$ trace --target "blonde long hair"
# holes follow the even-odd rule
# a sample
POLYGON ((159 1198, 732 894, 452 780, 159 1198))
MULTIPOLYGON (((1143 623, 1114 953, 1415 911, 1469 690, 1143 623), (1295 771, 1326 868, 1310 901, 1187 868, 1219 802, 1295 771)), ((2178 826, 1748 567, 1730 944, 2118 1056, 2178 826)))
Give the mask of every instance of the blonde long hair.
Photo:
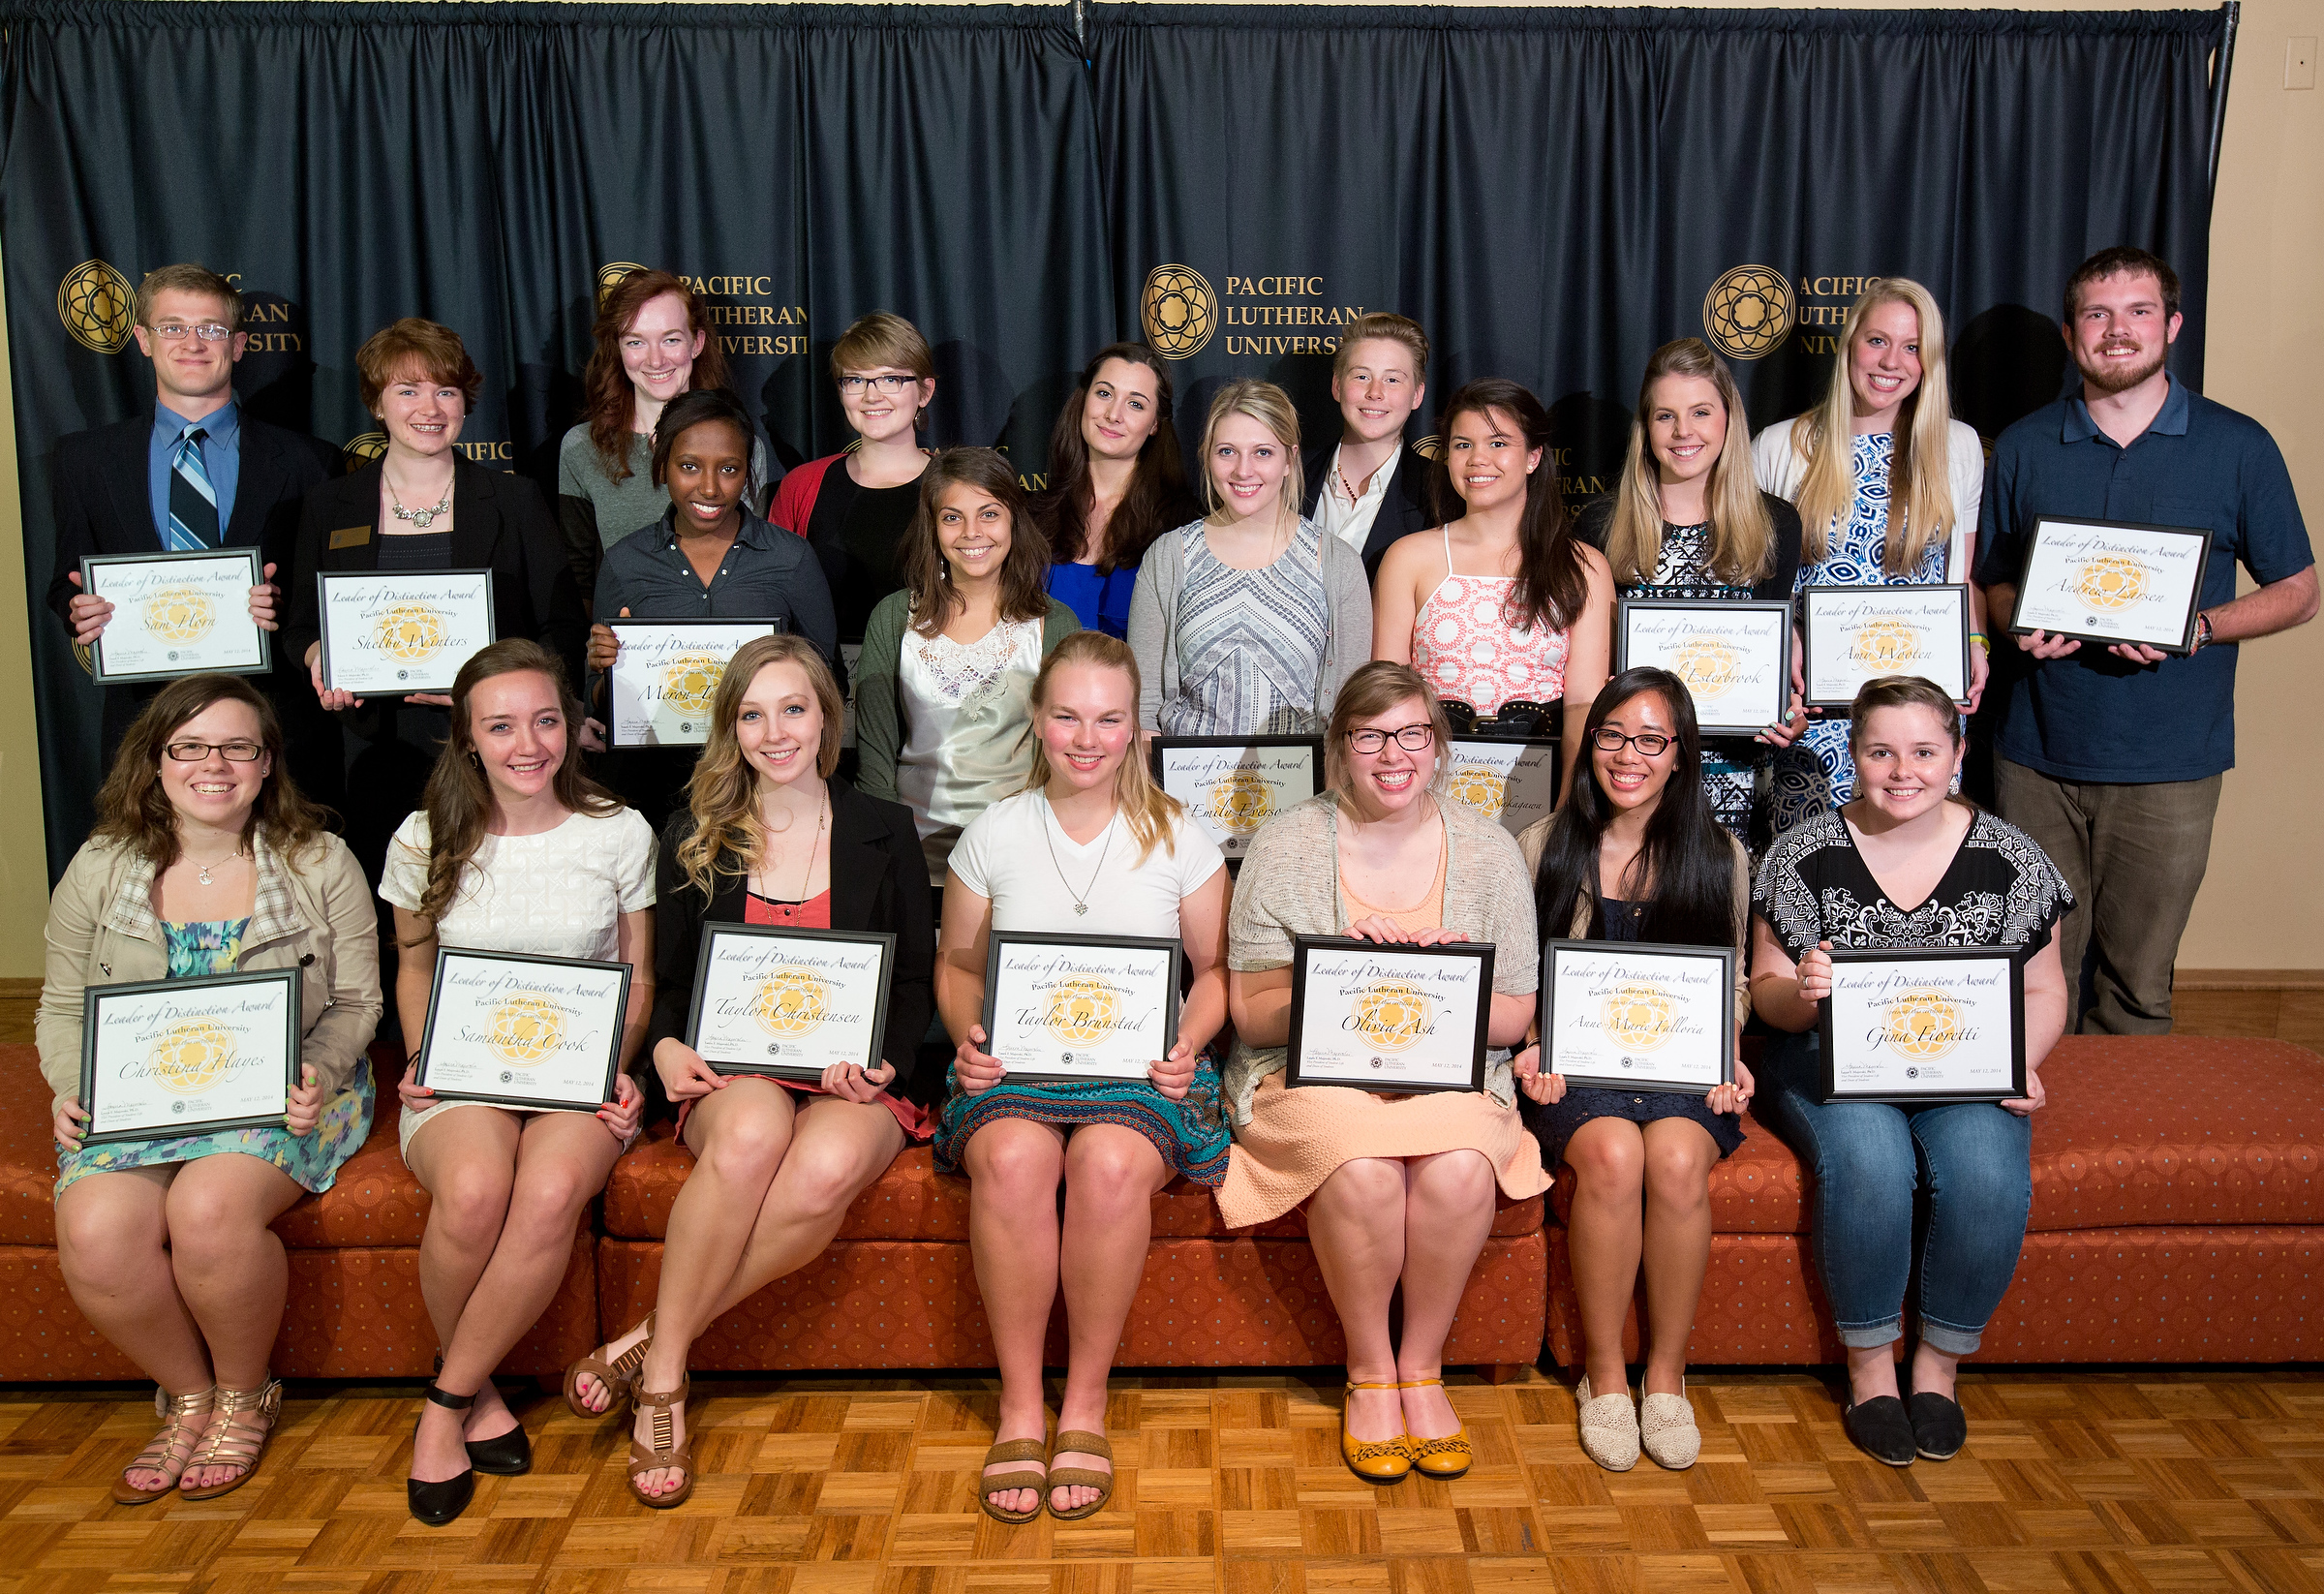
POLYGON ((1774 560, 1774 526, 1756 481, 1750 452, 1750 428, 1739 391, 1728 367, 1701 339, 1686 338, 1663 345, 1650 358, 1643 376, 1620 482, 1615 492, 1605 550, 1616 586, 1636 586, 1652 582, 1660 562, 1663 524, 1658 471, 1649 440, 1651 403, 1656 383, 1667 377, 1709 381, 1718 391, 1728 418, 1725 443, 1711 469, 1705 496, 1711 518, 1709 572, 1728 585, 1752 585, 1771 573, 1774 560))
POLYGON ((1944 323, 1941 310, 1928 289, 1909 278, 1879 278, 1850 307, 1838 341, 1831 379, 1823 399, 1794 423, 1790 445, 1806 467, 1795 501, 1803 521, 1802 563, 1813 564, 1825 559, 1833 530, 1850 516, 1856 488, 1853 460, 1853 390, 1849 375, 1853 344, 1868 314, 1885 303, 1906 303, 1918 316, 1921 381, 1902 405, 1889 465, 1889 506, 1882 560, 1883 571, 1896 576, 1915 569, 1931 546, 1949 536, 1955 513, 1949 475, 1949 398, 1944 323))
POLYGON ((1287 455, 1288 471, 1280 490, 1278 507, 1298 521, 1304 499, 1304 482, 1298 411, 1287 393, 1275 383, 1256 379, 1242 379, 1229 383, 1215 395, 1209 410, 1201 445, 1203 499, 1209 516, 1215 516, 1225 507, 1214 477, 1210 475, 1210 459, 1220 425, 1232 414, 1244 414, 1268 429, 1287 455))
POLYGON ((735 731, 744 694, 758 673, 769 664, 788 661, 801 667, 824 719, 815 765, 818 775, 829 781, 841 758, 844 702, 833 675, 816 647, 803 636, 787 633, 751 639, 731 657, 714 694, 708 741, 688 783, 688 804, 694 829, 678 846, 675 857, 689 885, 707 898, 714 895, 719 876, 747 878, 757 864, 763 839, 759 817, 758 774, 743 753, 735 731))
MULTIPOLYGON (((1079 662, 1119 671, 1129 678, 1131 705, 1137 703, 1142 684, 1136 659, 1126 642, 1099 631, 1084 630, 1068 634, 1044 660, 1030 694, 1036 728, 1031 767, 1024 791, 1044 791, 1055 772, 1036 730, 1055 670, 1079 662)), ((1184 807, 1155 783, 1143 750, 1135 737, 1116 770, 1115 792, 1116 803, 1139 845, 1137 864, 1143 866, 1157 845, 1175 857, 1174 828, 1184 807)))

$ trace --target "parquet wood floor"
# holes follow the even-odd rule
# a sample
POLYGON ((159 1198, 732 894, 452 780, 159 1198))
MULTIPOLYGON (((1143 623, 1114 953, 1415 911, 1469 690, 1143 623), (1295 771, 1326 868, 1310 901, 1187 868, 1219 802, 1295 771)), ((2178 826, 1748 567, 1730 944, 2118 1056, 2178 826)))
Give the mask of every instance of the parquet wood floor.
POLYGON ((486 1480, 461 1521, 433 1531, 407 1517, 402 1487, 414 1396, 409 1388, 300 1387, 259 1479, 219 1502, 110 1505, 108 1481, 154 1426, 149 1406, 117 1389, 0 1391, 0 1594, 290 1590, 350 1594, 681 1591, 691 1594, 1477 1594, 1505 1590, 1659 1591, 2158 1594, 2207 1587, 2273 1594, 2324 1590, 2324 1374, 2211 1369, 2190 1372, 1982 1374, 1962 1386, 1973 1441, 1955 1461, 1894 1471, 1859 1456, 1842 1436, 1832 1386, 1805 1374, 1704 1376, 1689 1386, 1705 1444, 1692 1471, 1605 1474, 1577 1450, 1571 1392, 1538 1371, 1507 1386, 1455 1385, 1480 1458, 1465 1480, 1374 1489, 1336 1461, 1337 1385, 1297 1377, 1120 1378, 1108 1418, 1122 1475, 1111 1509, 1088 1521, 1006 1527, 977 1513, 971 1495, 994 1412, 994 1386, 981 1380, 698 1379, 695 1407, 701 1484, 685 1508, 654 1514, 627 1495, 616 1424, 575 1422, 553 1397, 522 1406, 537 1451, 531 1477, 486 1480))

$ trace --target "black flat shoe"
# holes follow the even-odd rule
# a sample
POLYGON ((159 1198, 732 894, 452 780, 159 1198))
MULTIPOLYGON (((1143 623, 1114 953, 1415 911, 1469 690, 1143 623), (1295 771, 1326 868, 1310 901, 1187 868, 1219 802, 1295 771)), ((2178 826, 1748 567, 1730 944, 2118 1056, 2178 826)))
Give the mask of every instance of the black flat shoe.
POLYGON ((1918 1456, 1938 1461, 1949 1460, 1965 1446, 1967 1434, 1966 1419, 1963 1409, 1955 1400, 1933 1393, 1919 1392, 1911 1395, 1909 1401, 1910 1425, 1918 1456))
POLYGON ((1843 1416, 1844 1432, 1857 1448, 1876 1459, 1896 1467, 1911 1466, 1917 1453, 1913 1424, 1910 1420, 1903 1400, 1891 1395, 1846 1406, 1843 1416))
POLYGON ((520 1476, 529 1472, 533 1462, 533 1454, 528 1435, 521 1424, 505 1434, 478 1441, 467 1441, 465 1447, 474 1472, 496 1476, 520 1476))
MULTIPOLYGON (((407 1478, 408 1501, 411 1516, 428 1526, 443 1526, 460 1516, 474 1497, 476 1473, 473 1466, 449 1480, 427 1482, 407 1478)), ((450 1410, 465 1411, 474 1405, 474 1395, 451 1395, 431 1383, 422 1393, 426 1400, 450 1410)))

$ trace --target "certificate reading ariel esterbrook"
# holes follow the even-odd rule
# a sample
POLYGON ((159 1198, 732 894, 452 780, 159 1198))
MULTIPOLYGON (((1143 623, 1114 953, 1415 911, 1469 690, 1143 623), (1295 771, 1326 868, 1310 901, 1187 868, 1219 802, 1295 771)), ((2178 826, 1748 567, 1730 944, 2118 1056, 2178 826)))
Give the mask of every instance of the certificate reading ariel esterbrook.
POLYGON ((1617 670, 1649 665, 1668 670, 1688 686, 1701 734, 1749 735, 1781 720, 1788 707, 1791 620, 1789 603, 1777 601, 1638 598, 1619 601, 1616 637, 1617 670))
POLYGON ((705 925, 688 1025, 688 1042, 717 1071, 813 1080, 834 1064, 851 1063, 870 1071, 880 1065, 895 938, 892 935, 713 924, 705 925))
POLYGON ((85 1143, 173 1137, 282 1122, 302 1031, 297 969, 91 987, 84 992, 80 1100, 91 1115, 85 1143))
POLYGON ((427 572, 319 572, 321 656, 325 686, 361 695, 448 691, 466 659, 495 640, 492 576, 487 568, 427 572))
POLYGON ((115 612, 92 648, 92 674, 101 683, 166 679, 198 672, 262 673, 270 667, 269 636, 249 614, 250 591, 262 580, 260 551, 252 547, 189 553, 84 557, 81 562, 82 589, 114 604, 115 612))
POLYGON ((612 1098, 630 975, 628 965, 440 948, 416 1081, 443 1097, 485 1101, 525 1109, 593 1110, 612 1098))

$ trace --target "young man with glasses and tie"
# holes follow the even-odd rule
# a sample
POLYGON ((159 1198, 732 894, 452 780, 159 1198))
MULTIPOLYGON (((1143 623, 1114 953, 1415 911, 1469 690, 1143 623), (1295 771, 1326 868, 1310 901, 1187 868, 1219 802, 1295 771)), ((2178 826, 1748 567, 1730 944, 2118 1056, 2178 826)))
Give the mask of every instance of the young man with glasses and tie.
MULTIPOLYGON (((270 630, 278 616, 277 568, 287 568, 301 496, 327 476, 332 451, 316 440, 243 414, 231 380, 247 339, 238 328, 241 295, 229 281, 199 264, 172 264, 148 273, 137 293, 135 337, 153 366, 157 393, 152 411, 118 423, 71 434, 56 444, 51 472, 56 550, 47 600, 78 647, 92 646, 114 613, 111 602, 79 590, 83 555, 180 552, 232 546, 260 546, 267 581, 251 590, 251 615, 270 630)), ((99 768, 109 767, 122 736, 160 684, 104 687, 99 768)), ((309 796, 328 802, 337 794, 337 769, 292 753, 294 778, 309 796)), ((265 685, 291 732, 291 747, 319 742, 296 734, 306 693, 265 685)), ((292 669, 290 687, 304 687, 304 671, 292 669)))

